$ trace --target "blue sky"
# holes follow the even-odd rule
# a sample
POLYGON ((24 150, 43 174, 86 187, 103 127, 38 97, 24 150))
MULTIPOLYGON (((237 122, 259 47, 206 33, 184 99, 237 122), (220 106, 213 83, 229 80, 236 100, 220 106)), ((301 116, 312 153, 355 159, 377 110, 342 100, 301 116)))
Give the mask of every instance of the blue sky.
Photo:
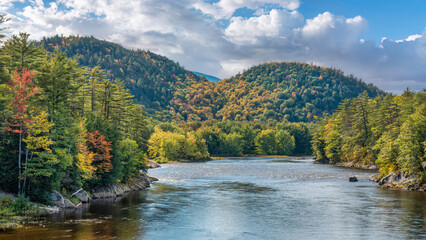
POLYGON ((381 37, 387 37, 394 40, 403 39, 410 35, 423 32, 426 25, 426 0, 336 0, 303 0, 301 5, 298 11, 302 13, 306 18, 312 18, 322 12, 329 11, 337 15, 352 17, 359 15, 367 19, 369 26, 368 32, 363 36, 367 39, 373 39, 380 43, 381 37))
POLYGON ((58 34, 67 35, 92 35, 98 38, 119 43, 128 48, 148 49, 177 61, 188 69, 224 78, 229 77, 259 63, 274 61, 289 61, 308 62, 327 67, 341 68, 346 74, 353 74, 390 92, 401 93, 407 86, 418 91, 426 87, 426 0, 243 0, 54 0, 0 0, 0 12, 8 13, 12 20, 8 23, 11 35, 20 31, 28 32, 35 39, 58 34))

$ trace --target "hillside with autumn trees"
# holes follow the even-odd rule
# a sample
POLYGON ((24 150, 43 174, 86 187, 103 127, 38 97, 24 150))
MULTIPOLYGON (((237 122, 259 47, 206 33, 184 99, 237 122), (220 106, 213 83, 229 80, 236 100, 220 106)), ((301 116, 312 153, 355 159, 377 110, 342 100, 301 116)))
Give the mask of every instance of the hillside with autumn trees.
POLYGON ((77 57, 81 66, 93 68, 97 66, 106 70, 106 77, 110 79, 121 79, 134 96, 136 101, 142 105, 144 110, 150 115, 160 120, 166 119, 170 119, 168 112, 170 108, 170 102, 176 90, 185 88, 192 84, 207 81, 204 77, 200 77, 189 71, 167 58, 151 52, 139 49, 135 50, 131 50, 124 48, 118 44, 100 40, 90 37, 81 37, 77 36, 63 37, 56 36, 49 38, 44 38, 39 44, 49 52, 57 51, 66 53, 69 58, 77 57))
POLYGON ((353 76, 347 76, 340 70, 320 67, 302 63, 268 63, 253 67, 233 77, 219 81, 215 83, 186 70, 178 64, 166 58, 148 51, 140 50, 128 50, 117 44, 96 39, 92 37, 55 37, 42 39, 41 44, 50 52, 58 51, 66 53, 68 57, 78 56, 80 65, 92 68, 98 66, 107 70, 107 78, 113 79, 120 78, 135 97, 136 101, 142 105, 147 115, 162 121, 173 121, 177 122, 215 120, 258 121, 273 121, 312 122, 335 111, 342 100, 356 97, 366 90, 371 98, 386 94, 375 86, 365 83, 353 76))

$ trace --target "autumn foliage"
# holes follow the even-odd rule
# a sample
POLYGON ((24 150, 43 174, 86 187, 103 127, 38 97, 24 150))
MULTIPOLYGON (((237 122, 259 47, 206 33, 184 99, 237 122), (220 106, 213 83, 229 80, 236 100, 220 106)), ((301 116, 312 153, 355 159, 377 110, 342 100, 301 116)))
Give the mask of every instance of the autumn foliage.
POLYGON ((29 99, 33 96, 39 91, 38 87, 34 85, 32 78, 33 78, 34 74, 27 69, 23 67, 22 72, 15 71, 14 76, 9 82, 9 90, 12 96, 12 100, 10 102, 10 107, 12 108, 12 112, 11 121, 6 124, 5 130, 20 134, 24 133, 25 129, 27 125, 30 120, 28 114, 28 103, 29 99))
POLYGON ((103 174, 111 171, 113 167, 111 161, 112 156, 111 153, 112 149, 111 146, 111 142, 106 141, 105 136, 98 133, 100 131, 88 132, 88 145, 89 151, 93 152, 93 160, 92 164, 95 168, 96 175, 98 177, 103 174))

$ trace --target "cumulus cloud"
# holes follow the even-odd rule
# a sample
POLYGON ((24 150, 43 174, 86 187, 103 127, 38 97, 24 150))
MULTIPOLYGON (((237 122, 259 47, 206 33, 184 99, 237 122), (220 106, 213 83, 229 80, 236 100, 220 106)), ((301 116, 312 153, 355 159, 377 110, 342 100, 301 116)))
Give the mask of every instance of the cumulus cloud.
POLYGON ((296 10, 300 4, 299 0, 238 0, 221 0, 215 3, 208 3, 201 1, 196 1, 193 3, 193 7, 199 10, 206 15, 210 15, 216 19, 231 18, 234 13, 237 9, 244 8, 252 9, 253 10, 257 10, 267 5, 275 4, 277 6, 290 10, 296 10))
MULTIPOLYGON (((8 23, 14 33, 21 31, 29 32, 36 39, 57 34, 68 35, 72 34, 89 35, 119 43, 126 47, 148 49, 177 61, 189 69, 220 77, 228 77, 259 63, 273 61, 294 61, 314 63, 323 66, 339 68, 349 74, 353 74, 386 90, 400 92, 408 86, 413 89, 420 90, 426 86, 426 33, 415 33, 402 40, 383 39, 379 46, 371 40, 360 38, 368 29, 368 21, 361 16, 350 18, 335 15, 329 12, 322 13, 311 19, 306 19, 297 10, 300 4, 300 0, 222 0, 218 1, 186 0, 177 1, 173 0, 59 0, 53 1, 31 0, 27 6, 8 15, 14 20, 8 23), (234 12, 242 8, 252 9, 255 13, 247 17, 235 16, 234 12)), ((21 0, 0 0, 0 10, 5 11, 21 0)))

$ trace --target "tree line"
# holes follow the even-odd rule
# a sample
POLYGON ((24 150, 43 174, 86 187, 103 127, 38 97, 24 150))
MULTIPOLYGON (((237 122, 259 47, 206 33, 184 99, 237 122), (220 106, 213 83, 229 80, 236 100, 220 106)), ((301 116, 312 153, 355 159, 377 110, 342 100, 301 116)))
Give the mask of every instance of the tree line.
POLYGON ((392 172, 406 173, 411 176, 417 176, 419 181, 426 181, 426 91, 414 92, 407 90, 400 96, 388 95, 384 97, 380 96, 373 99, 368 99, 368 94, 364 93, 358 97, 351 100, 345 100, 339 106, 339 110, 330 117, 323 120, 315 129, 313 135, 313 151, 316 159, 328 161, 332 163, 343 162, 358 162, 364 164, 375 164, 380 168, 380 179, 392 172))
POLYGON ((311 153, 311 138, 308 124, 302 123, 294 123, 286 122, 276 125, 270 125, 262 123, 227 121, 207 121, 205 122, 196 122, 181 124, 162 123, 156 126, 154 132, 151 136, 148 142, 149 147, 148 151, 149 157, 159 162, 163 162, 185 160, 191 160, 195 161, 208 159, 212 156, 231 156, 235 157, 239 156, 262 155, 302 155, 311 153))
MULTIPOLYGON (((70 192, 81 187, 91 188, 112 183, 123 182, 140 174, 140 170, 144 170, 149 135, 153 131, 149 121, 143 114, 142 107, 133 102, 133 96, 125 87, 124 82, 118 79, 110 80, 106 72, 99 67, 89 68, 80 67, 77 58, 69 58, 63 53, 58 52, 48 53, 45 49, 29 39, 29 34, 21 33, 5 40, 0 50, 0 183, 3 190, 29 196, 35 201, 49 202, 49 192, 53 189, 65 192, 70 192)), ((5 16, 1 15, 1 23, 7 20, 5 16)))

